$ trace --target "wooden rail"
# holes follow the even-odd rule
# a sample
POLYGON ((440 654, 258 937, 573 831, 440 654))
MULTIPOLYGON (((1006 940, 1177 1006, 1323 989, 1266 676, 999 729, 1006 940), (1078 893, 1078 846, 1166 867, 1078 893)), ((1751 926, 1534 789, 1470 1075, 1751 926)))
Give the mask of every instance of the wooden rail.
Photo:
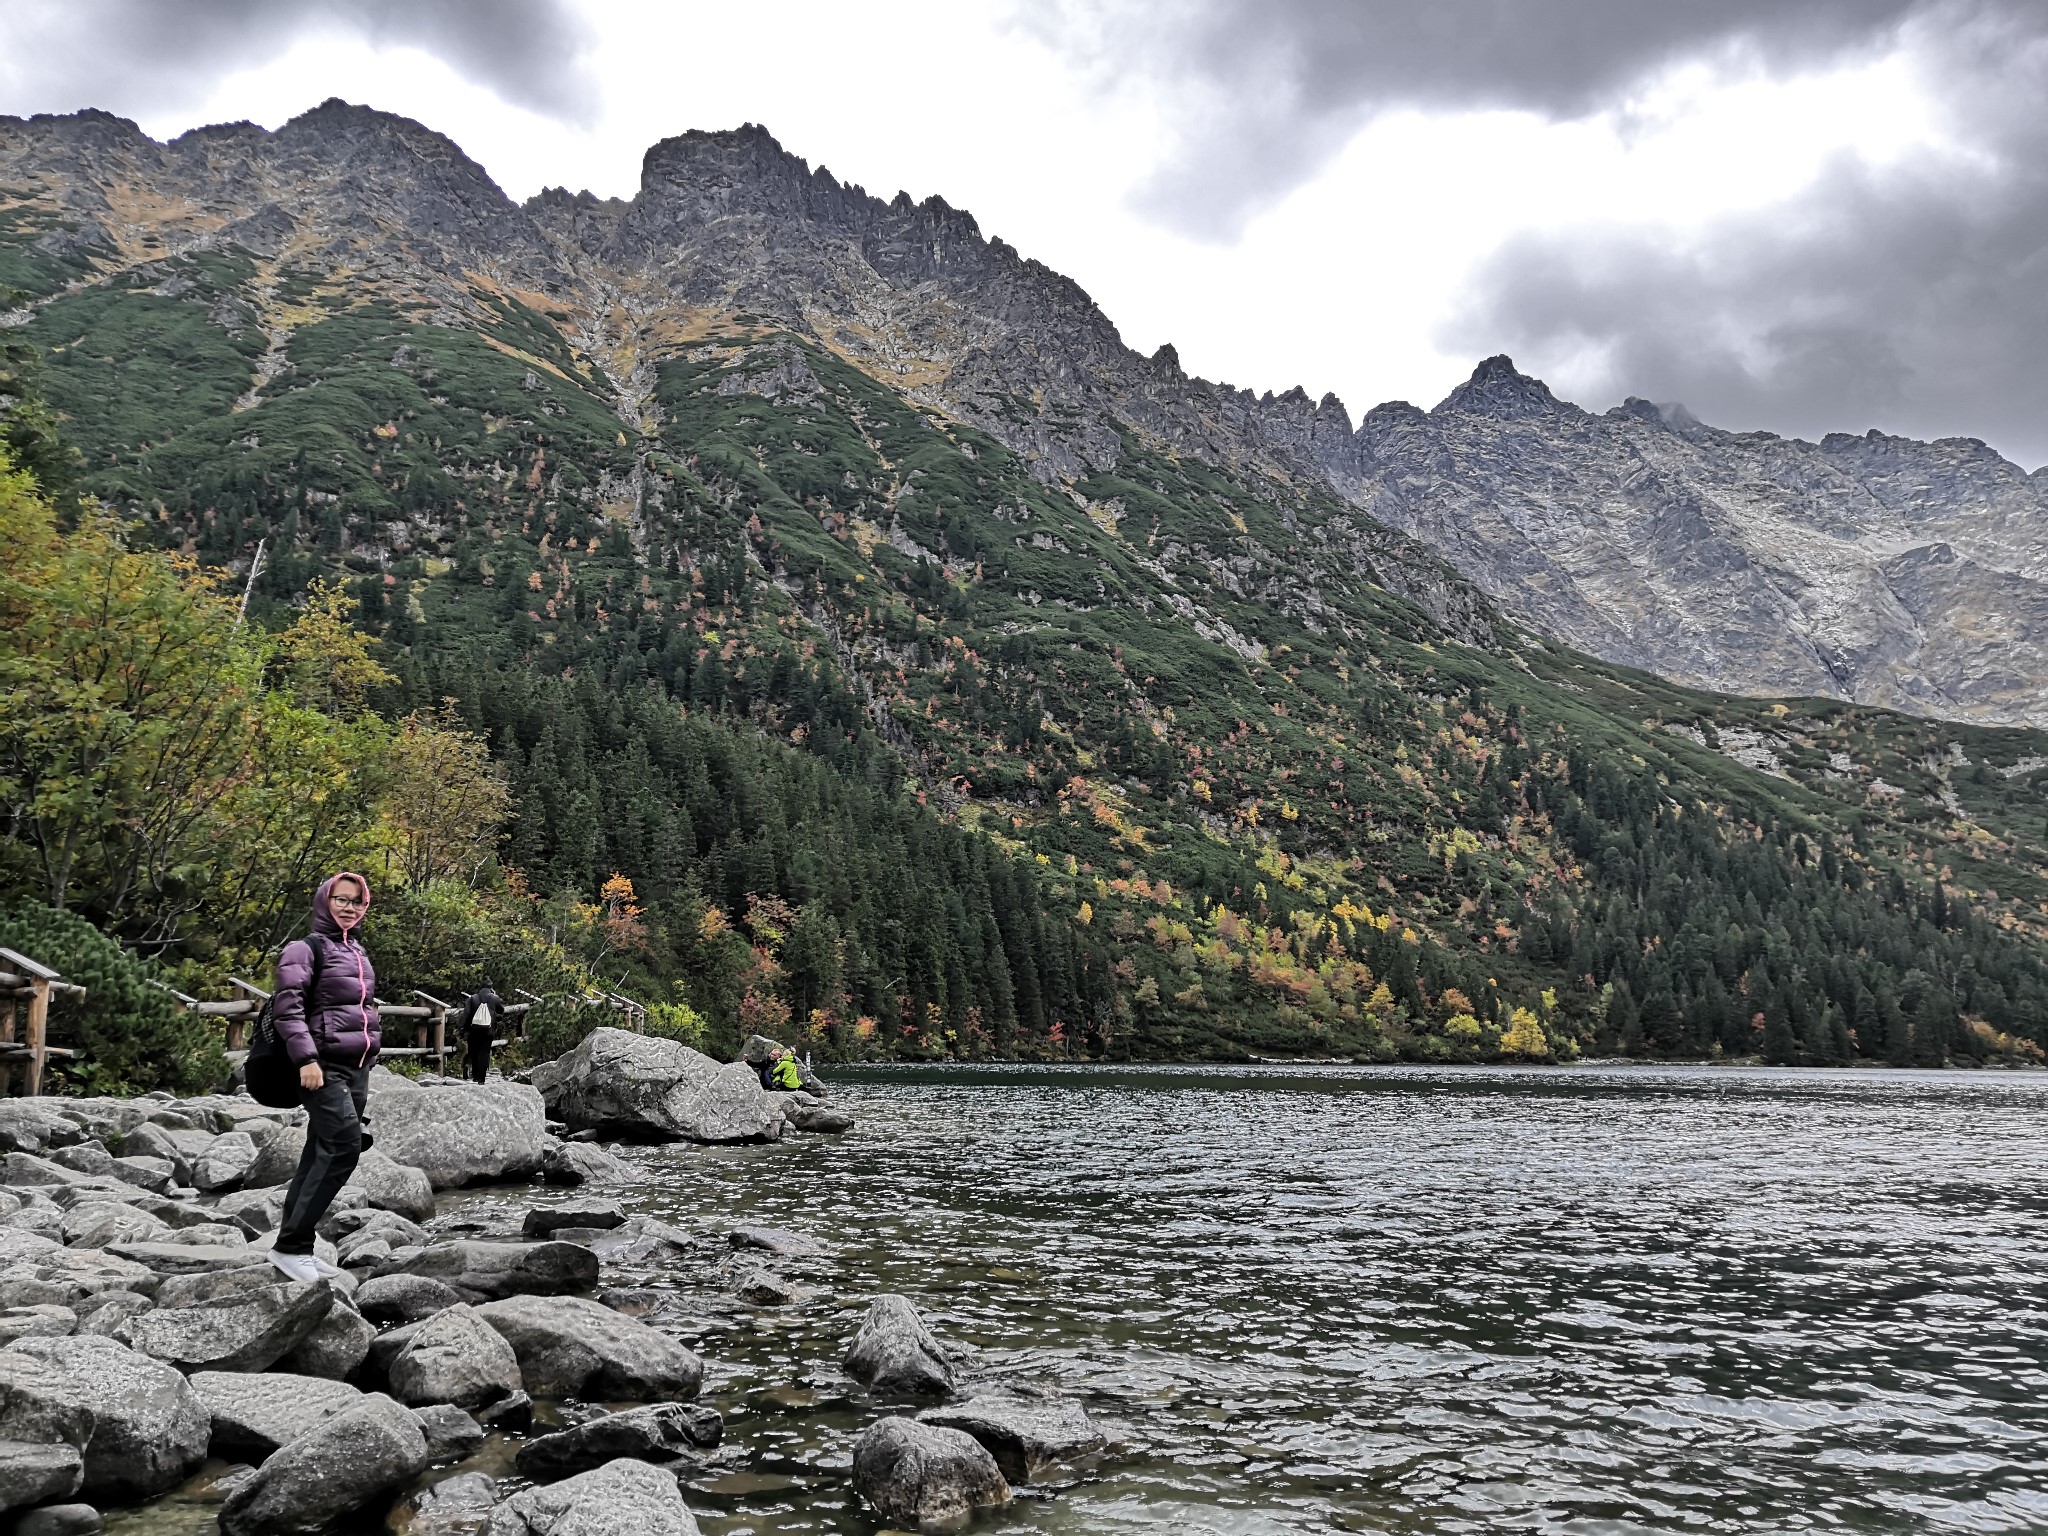
POLYGON ((71 1059, 76 1053, 70 1049, 49 1047, 47 1040, 49 1002, 53 994, 87 995, 85 987, 63 981, 60 973, 15 951, 0 946, 0 959, 12 969, 0 974, 0 996, 5 996, 5 1017, 0 1019, 0 1097, 12 1092, 15 1062, 25 1062, 24 1094, 39 1097, 47 1059, 53 1055, 71 1059), (17 1041, 17 1007, 24 995, 28 1001, 25 1040, 17 1041))

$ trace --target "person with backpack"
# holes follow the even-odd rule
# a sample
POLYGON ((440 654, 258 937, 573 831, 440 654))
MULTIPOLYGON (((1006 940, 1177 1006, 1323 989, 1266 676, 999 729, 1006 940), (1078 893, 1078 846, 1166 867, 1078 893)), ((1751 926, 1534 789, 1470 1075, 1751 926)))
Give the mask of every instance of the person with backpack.
POLYGON ((801 1089, 801 1077, 792 1051, 779 1045, 772 1048, 770 1056, 759 1072, 763 1088, 772 1091, 797 1091, 801 1089))
POLYGON ((279 959, 270 1016, 280 1046, 297 1070, 300 1101, 307 1112, 307 1133, 303 1154, 286 1194, 270 1263, 292 1280, 305 1281, 339 1273, 314 1253, 317 1225, 356 1166, 369 1139, 364 1127, 369 1075, 381 1047, 381 1025, 374 1001, 376 973, 358 936, 370 905, 371 891, 362 875, 345 871, 328 877, 314 893, 309 935, 286 945, 279 959))
POLYGON ((505 1006, 495 991, 493 981, 486 976, 478 990, 466 999, 460 1017, 464 1048, 463 1075, 480 1084, 487 1080, 490 1053, 497 1020, 503 1016, 505 1006))

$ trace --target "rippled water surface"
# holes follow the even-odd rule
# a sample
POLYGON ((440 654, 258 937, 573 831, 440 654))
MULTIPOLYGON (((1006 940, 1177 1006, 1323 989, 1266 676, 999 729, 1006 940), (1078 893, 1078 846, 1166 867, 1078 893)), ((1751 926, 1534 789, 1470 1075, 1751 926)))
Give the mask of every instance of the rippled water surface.
MULTIPOLYGON (((727 1414, 730 1463, 689 1480, 689 1500, 711 1536, 806 1531, 875 1533, 848 1489, 852 1440, 881 1411, 841 1378, 836 1361, 867 1297, 907 1293, 944 1337, 977 1347, 975 1370, 1059 1385, 1112 1427, 1118 1445, 1072 1480, 979 1521, 985 1532, 1695 1532, 2048 1530, 2047 1076, 1593 1068, 1548 1071, 1015 1069, 842 1072, 834 1086, 861 1116, 854 1134, 759 1148, 631 1150, 658 1178, 628 1203, 705 1234, 748 1221, 800 1228, 832 1243, 837 1256, 808 1275, 822 1295, 802 1308, 756 1311, 676 1272, 606 1278, 681 1286, 669 1317, 709 1361, 706 1395, 727 1414)), ((460 1213, 512 1220, 537 1190, 458 1196, 460 1213)))
POLYGON ((845 1305, 739 1315, 701 1336, 735 1443, 755 1452, 746 1470, 692 1492, 708 1532, 870 1531, 845 1489, 850 1439, 878 1410, 847 1395, 833 1364, 858 1304, 880 1290, 910 1294, 943 1335, 979 1346, 978 1368, 1058 1384, 1114 1425, 1121 1445, 1076 1483, 981 1522, 984 1530, 1288 1532, 1987 1530, 2048 1530, 2047 1076, 1581 1068, 1562 1072, 1014 1069, 842 1073, 837 1086, 862 1117, 854 1135, 767 1148, 650 1150, 665 1183, 648 1205, 688 1224, 750 1220, 800 1227, 836 1245, 825 1288, 845 1305))

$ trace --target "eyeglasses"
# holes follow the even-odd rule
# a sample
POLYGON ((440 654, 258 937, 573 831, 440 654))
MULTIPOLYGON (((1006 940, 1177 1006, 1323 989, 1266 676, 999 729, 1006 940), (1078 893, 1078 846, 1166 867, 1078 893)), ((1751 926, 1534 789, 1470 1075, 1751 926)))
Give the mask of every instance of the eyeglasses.
POLYGON ((330 904, 335 906, 362 907, 367 906, 367 900, 359 896, 349 896, 335 895, 330 897, 330 904))

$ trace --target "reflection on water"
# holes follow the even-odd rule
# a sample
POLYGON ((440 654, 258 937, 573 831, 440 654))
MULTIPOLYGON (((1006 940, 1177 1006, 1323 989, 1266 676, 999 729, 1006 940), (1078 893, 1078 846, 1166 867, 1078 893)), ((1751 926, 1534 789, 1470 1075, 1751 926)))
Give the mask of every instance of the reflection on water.
MULTIPOLYGON (((942 1335, 979 1347, 978 1368, 1061 1385, 1114 1428, 1120 1445, 1080 1480, 981 1521, 987 1532, 1776 1532, 1794 1529, 2023 1531, 2048 1529, 2048 1314, 2043 1305, 2048 1076, 1671 1070, 1170 1069, 1126 1071, 1016 1068, 843 1072, 836 1083, 861 1116, 853 1135, 771 1148, 638 1150, 661 1183, 634 1202, 683 1226, 773 1223, 809 1230, 838 1248, 820 1302, 784 1313, 688 1302, 735 1457, 694 1480, 688 1497, 711 1534, 874 1530, 846 1486, 852 1439, 880 1410, 850 1395, 835 1363, 864 1299, 883 1290, 911 1295, 942 1335)), ((464 1197, 483 1209, 529 1202, 523 1190, 464 1197)))

